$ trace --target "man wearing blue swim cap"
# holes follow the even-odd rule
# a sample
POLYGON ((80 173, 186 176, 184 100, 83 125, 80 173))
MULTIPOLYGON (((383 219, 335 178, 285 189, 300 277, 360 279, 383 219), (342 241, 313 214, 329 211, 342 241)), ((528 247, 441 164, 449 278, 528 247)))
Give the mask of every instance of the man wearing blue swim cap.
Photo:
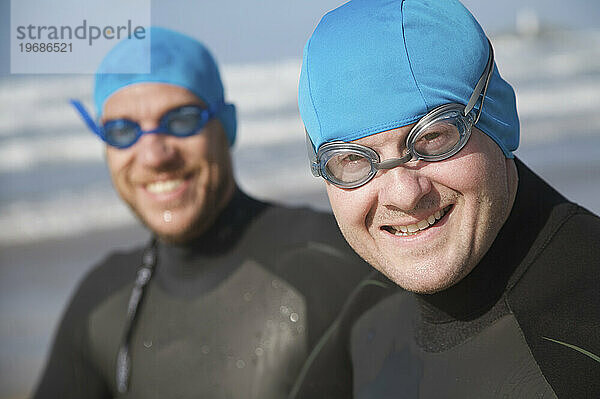
POLYGON ((299 107, 306 131, 312 173, 325 180, 329 199, 340 229, 352 248, 377 270, 348 302, 335 326, 313 354, 291 396, 300 398, 381 398, 598 397, 600 393, 600 277, 599 218, 564 198, 512 155, 519 143, 519 125, 513 89, 500 75, 489 40, 473 16, 457 0, 353 0, 324 15, 305 47, 299 86, 299 107))
POLYGON ((106 159, 115 189, 153 235, 146 247, 112 254, 86 276, 69 304, 58 330, 47 365, 34 398, 285 398, 311 349, 336 316, 344 300, 369 269, 343 240, 332 215, 301 209, 292 209, 251 199, 236 186, 229 149, 236 137, 235 108, 226 101, 216 62, 204 45, 190 37, 164 28, 150 28, 151 44, 149 49, 134 39, 122 41, 105 57, 96 76, 94 94, 97 118, 92 118, 80 102, 73 100, 73 104, 93 133, 106 143, 106 159), (123 74, 110 72, 149 57, 152 69, 146 74, 123 74), (326 276, 345 275, 334 284, 326 276), (318 282, 312 276, 325 276, 318 282))

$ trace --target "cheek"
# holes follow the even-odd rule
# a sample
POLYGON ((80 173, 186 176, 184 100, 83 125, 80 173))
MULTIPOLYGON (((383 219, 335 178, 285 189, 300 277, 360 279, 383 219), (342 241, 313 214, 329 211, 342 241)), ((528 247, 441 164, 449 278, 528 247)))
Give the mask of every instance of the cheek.
POLYGON ((342 229, 346 228, 359 229, 365 228, 367 216, 371 208, 373 201, 368 192, 360 189, 346 190, 340 189, 327 182, 327 191, 332 209, 338 223, 342 229))
POLYGON ((108 168, 112 178, 116 181, 125 178, 126 170, 128 165, 132 163, 133 155, 126 149, 118 149, 110 147, 107 147, 105 154, 108 168))
POLYGON ((195 161, 204 160, 212 153, 212 148, 210 148, 210 144, 202 134, 198 134, 181 139, 181 137, 177 143, 179 152, 187 162, 195 161))
POLYGON ((484 143, 478 135, 473 135, 468 144, 461 152, 448 160, 437 163, 431 163, 430 166, 434 180, 460 193, 465 194, 493 192, 500 190, 506 189, 506 170, 505 159, 500 149, 488 148, 488 143, 484 141, 484 143))
POLYGON ((216 132, 212 129, 205 127, 205 130, 199 134, 187 137, 183 139, 182 144, 179 148, 185 159, 188 164, 212 164, 221 162, 221 155, 222 149, 216 132))
MULTIPOLYGON (((505 186, 507 173, 506 159, 501 150, 494 141, 479 130, 475 129, 466 148, 467 152, 467 164, 464 168, 471 177, 476 185, 495 185, 500 184, 505 186)), ((498 190, 502 187, 496 187, 498 190)))
POLYGON ((481 153, 471 153, 457 160, 457 165, 451 165, 454 173, 449 174, 451 181, 451 187, 454 186, 457 191, 464 193, 477 190, 488 183, 491 173, 495 174, 493 166, 487 158, 481 153))

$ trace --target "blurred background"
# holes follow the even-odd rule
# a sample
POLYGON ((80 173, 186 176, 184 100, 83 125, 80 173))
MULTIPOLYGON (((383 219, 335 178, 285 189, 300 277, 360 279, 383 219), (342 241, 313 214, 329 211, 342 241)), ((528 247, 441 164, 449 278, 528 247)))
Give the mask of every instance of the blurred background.
MULTIPOLYGON (((63 308, 83 274, 112 249, 127 248, 145 241, 148 236, 113 192, 103 158, 103 147, 85 128, 66 100, 76 97, 91 105, 92 75, 11 75, 9 69, 10 1, 0 1, 0 399, 27 398, 37 379, 63 308)), ((328 209, 323 184, 309 174, 305 151, 303 129, 297 112, 296 93, 303 45, 322 15, 343 2, 336 0, 225 0, 217 1, 152 0, 152 23, 179 30, 205 41, 221 64, 227 99, 236 104, 239 114, 238 140, 233 151, 237 179, 242 189, 259 198, 291 204, 328 209)), ((464 0, 492 39, 500 72, 516 89, 521 123, 521 145, 516 154, 534 170, 572 200, 600 214, 600 3, 596 0, 506 0, 502 2, 464 0)))

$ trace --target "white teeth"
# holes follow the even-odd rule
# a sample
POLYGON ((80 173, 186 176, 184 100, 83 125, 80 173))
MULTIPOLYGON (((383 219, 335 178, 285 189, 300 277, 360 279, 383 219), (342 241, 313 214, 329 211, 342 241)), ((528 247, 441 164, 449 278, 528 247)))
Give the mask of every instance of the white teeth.
POLYGON ((430 226, 427 220, 422 220, 417 223, 417 228, 418 226, 419 230, 422 230, 430 226))
POLYGON ((176 189, 183 183, 183 179, 175 179, 177 180, 158 181, 147 185, 146 188, 149 192, 157 194, 163 193, 170 192, 176 189))
POLYGON ((404 236, 413 235, 417 234, 418 231, 427 229, 428 228, 439 220, 447 213, 451 206, 448 206, 442 210, 436 211, 426 219, 420 221, 415 224, 413 224, 406 226, 390 226, 386 227, 386 229, 396 235, 404 236))

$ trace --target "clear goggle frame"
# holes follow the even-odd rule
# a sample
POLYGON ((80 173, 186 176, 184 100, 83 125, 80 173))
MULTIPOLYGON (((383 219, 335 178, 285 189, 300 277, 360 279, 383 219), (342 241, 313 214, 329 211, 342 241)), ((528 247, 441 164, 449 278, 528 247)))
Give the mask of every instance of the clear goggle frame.
POLYGON ((481 114, 488 85, 493 71, 494 57, 491 42, 489 46, 489 55, 486 67, 477 84, 466 106, 458 103, 445 104, 434 109, 421 118, 412 128, 406 139, 406 153, 401 157, 381 161, 379 154, 371 148, 358 144, 339 141, 326 143, 320 146, 316 154, 313 145, 307 132, 306 136, 312 173, 316 177, 320 176, 338 187, 349 189, 359 187, 370 181, 379 170, 394 168, 407 162, 421 160, 432 162, 444 160, 454 155, 462 149, 469 139, 472 128, 478 121, 481 114), (481 101, 478 111, 474 113, 474 107, 481 96, 481 101))

